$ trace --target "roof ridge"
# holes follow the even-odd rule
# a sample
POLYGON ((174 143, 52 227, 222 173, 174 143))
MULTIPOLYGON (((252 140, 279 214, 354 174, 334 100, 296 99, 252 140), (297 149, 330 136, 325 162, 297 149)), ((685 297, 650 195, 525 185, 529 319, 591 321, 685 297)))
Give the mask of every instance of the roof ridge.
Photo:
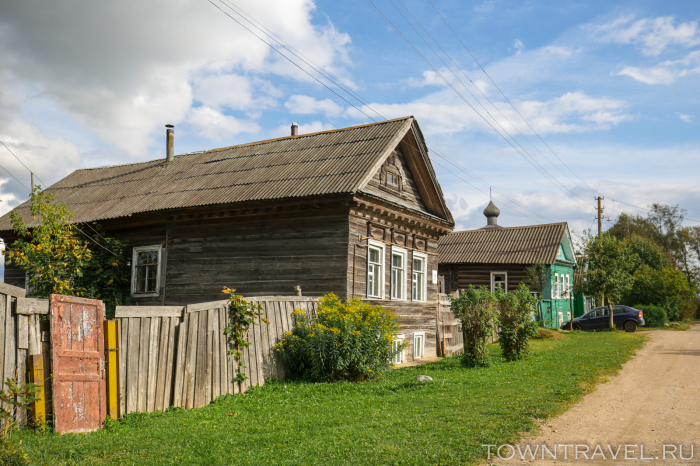
POLYGON ((476 232, 484 231, 482 232, 493 231, 498 231, 518 229, 545 227, 555 225, 563 225, 568 223, 565 221, 562 222, 556 222, 545 224, 529 225, 519 226, 515 226, 496 228, 488 228, 490 229, 483 228, 479 228, 470 230, 466 230, 454 231, 449 234, 476 232))

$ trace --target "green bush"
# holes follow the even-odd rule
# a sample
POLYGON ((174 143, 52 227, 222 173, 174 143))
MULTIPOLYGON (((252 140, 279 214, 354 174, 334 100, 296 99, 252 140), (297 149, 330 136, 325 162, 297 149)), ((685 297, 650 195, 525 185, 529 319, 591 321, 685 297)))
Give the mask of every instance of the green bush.
POLYGON ((391 366, 393 357, 407 345, 393 345, 399 329, 398 317, 389 310, 378 306, 372 306, 358 299, 353 299, 343 302, 333 294, 328 294, 319 301, 316 317, 313 322, 309 321, 304 311, 294 310, 294 327, 291 332, 286 332, 276 348, 294 376, 317 382, 344 380, 359 381, 377 377, 384 370, 391 366))
POLYGON ((30 464, 27 456, 18 444, 17 442, 13 441, 9 438, 0 438, 0 465, 7 466, 24 466, 30 464))
POLYGON ((488 367, 490 363, 485 348, 488 338, 492 335, 495 312, 492 294, 484 286, 477 288, 470 285, 466 291, 462 291, 457 298, 452 298, 451 310, 461 322, 460 328, 464 338, 464 352, 462 358, 462 364, 466 367, 488 367))
POLYGON ((644 305, 640 304, 633 307, 642 311, 645 322, 645 326, 650 327, 660 327, 669 321, 666 310, 662 306, 648 305, 644 305))
POLYGON ((506 293, 500 289, 494 293, 498 308, 497 322, 499 327, 498 337, 504 358, 508 361, 519 360, 528 357, 530 338, 538 334, 538 324, 535 318, 537 299, 531 295, 527 286, 522 282, 514 292, 506 293))

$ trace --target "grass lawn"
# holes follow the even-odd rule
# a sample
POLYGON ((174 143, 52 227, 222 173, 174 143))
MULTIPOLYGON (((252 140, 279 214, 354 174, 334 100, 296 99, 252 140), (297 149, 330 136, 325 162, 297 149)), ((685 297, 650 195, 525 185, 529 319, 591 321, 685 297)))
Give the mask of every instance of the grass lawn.
POLYGON ((610 332, 592 333, 575 332, 559 340, 538 340, 533 342, 531 357, 526 361, 503 363, 497 345, 489 346, 493 365, 484 369, 463 369, 457 356, 426 365, 389 371, 379 382, 318 384, 278 382, 250 390, 246 395, 222 397, 207 407, 188 411, 177 410, 164 413, 127 415, 120 423, 112 422, 104 431, 75 435, 37 434, 29 430, 14 434, 14 440, 20 439, 33 464, 60 465, 150 465, 191 464, 224 465, 267 464, 300 465, 314 464, 445 465, 478 464, 487 452, 481 444, 501 444, 516 440, 521 432, 534 430, 536 418, 547 418, 563 411, 582 396, 601 376, 614 374, 646 339, 638 333, 610 332), (433 377, 433 382, 418 384, 412 379, 421 373, 433 377))

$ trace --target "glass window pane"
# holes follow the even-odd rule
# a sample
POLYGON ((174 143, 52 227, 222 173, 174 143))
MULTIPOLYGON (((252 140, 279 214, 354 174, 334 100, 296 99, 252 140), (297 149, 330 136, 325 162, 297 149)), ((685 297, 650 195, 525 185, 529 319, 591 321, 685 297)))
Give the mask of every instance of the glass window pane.
POLYGON ((417 271, 423 271, 423 260, 420 258, 414 258, 413 261, 413 269, 417 271))
POLYGON ((379 261, 379 250, 370 248, 369 253, 369 258, 370 262, 378 263, 379 261))
POLYGON ((148 254, 145 252, 138 252, 137 255, 137 265, 144 265, 148 263, 148 254))
POLYGON ((398 254, 393 254, 392 257, 392 266, 401 268, 402 266, 402 262, 403 256, 398 254))

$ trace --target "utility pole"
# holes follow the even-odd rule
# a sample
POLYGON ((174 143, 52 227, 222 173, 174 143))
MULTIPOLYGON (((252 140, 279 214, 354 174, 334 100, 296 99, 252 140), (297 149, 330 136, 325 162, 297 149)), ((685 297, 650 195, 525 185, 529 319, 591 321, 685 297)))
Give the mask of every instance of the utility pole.
POLYGON ((602 217, 603 209, 601 203, 602 198, 599 196, 597 197, 598 205, 597 209, 598 215, 597 217, 598 221, 598 236, 600 237, 602 234, 602 217))

